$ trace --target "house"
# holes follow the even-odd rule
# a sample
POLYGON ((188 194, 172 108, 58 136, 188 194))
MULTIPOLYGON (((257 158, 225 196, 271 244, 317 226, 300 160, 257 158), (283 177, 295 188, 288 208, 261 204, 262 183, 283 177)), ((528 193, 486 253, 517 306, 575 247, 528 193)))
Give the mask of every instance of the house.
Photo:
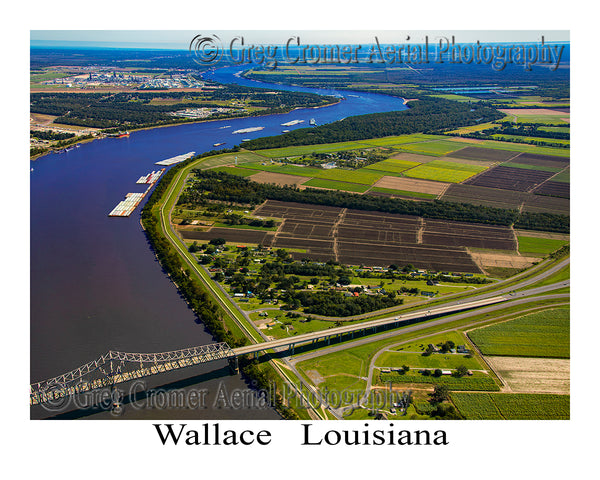
POLYGON ((462 353, 466 354, 469 353, 469 352, 465 345, 458 345, 456 349, 457 351, 457 353, 462 353))

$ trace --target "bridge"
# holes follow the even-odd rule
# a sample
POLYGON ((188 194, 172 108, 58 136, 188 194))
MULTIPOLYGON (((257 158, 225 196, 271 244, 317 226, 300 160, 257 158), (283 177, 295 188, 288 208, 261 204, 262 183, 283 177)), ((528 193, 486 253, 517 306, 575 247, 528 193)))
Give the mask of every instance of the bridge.
POLYGON ((75 395, 93 390, 112 386, 132 380, 222 359, 228 359, 233 370, 238 371, 238 356, 252 354, 256 356, 262 351, 281 349, 285 347, 289 347, 289 354, 293 356, 295 345, 308 344, 324 340, 329 344, 332 338, 337 338, 341 341, 344 334, 354 338, 355 333, 376 332, 378 328, 395 328, 417 319, 430 318, 494 304, 508 300, 503 295, 474 301, 457 302, 450 305, 339 327, 319 331, 232 349, 227 343, 219 343, 160 353, 130 353, 111 351, 95 360, 67 373, 44 381, 30 384, 30 405, 55 402, 70 395, 75 395))

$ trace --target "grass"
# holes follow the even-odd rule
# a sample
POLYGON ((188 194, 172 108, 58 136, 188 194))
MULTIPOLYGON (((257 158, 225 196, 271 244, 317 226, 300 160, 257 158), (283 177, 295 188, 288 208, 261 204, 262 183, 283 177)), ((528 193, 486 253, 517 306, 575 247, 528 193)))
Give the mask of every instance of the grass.
POLYGON ((363 358, 355 353, 345 350, 297 363, 297 367, 301 369, 305 372, 313 370, 317 370, 322 377, 344 373, 359 376, 367 375, 367 369, 368 365, 363 358))
POLYGON ((231 167, 223 166, 224 167, 219 167, 212 169, 212 171, 223 172, 229 174, 243 177, 247 177, 256 174, 257 172, 253 170, 244 168, 231 167))
POLYGON ((479 348, 484 355, 521 356, 555 358, 570 358, 570 320, 570 309, 563 307, 530 314, 508 321, 482 328, 475 329, 468 334, 471 339, 479 348))
POLYGON ((484 368, 475 357, 468 358, 463 354, 432 354, 424 357, 421 353, 409 352, 397 352, 389 351, 382 354, 377 360, 376 366, 396 368, 406 365, 411 368, 426 368, 455 369, 463 364, 466 368, 476 370, 484 368))
POLYGON ((461 393, 451 393, 451 400, 462 415, 467 419, 482 420, 508 419, 513 420, 547 420, 570 419, 570 396, 566 395, 540 394, 523 394, 461 393))
POLYGON ((333 180, 321 179, 316 179, 314 178, 302 184, 305 186, 310 187, 315 187, 346 191, 354 192, 358 193, 362 193, 368 190, 370 186, 360 184, 337 181, 333 180))
POLYGON ((545 256, 557 250, 570 242, 566 240, 549 239, 523 236, 518 236, 517 239, 518 240, 519 252, 524 255, 528 254, 536 256, 545 256))
POLYGON ((420 165, 404 172, 404 176, 414 178, 444 182, 455 183, 459 183, 482 171, 486 170, 488 167, 469 164, 464 164, 439 160, 435 160, 426 164, 420 165))

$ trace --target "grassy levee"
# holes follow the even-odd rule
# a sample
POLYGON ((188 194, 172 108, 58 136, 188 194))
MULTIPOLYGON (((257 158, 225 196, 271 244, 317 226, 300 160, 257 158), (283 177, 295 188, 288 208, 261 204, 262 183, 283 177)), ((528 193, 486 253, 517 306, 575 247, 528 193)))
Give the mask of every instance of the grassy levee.
POLYGON ((172 245, 183 258, 190 267, 195 278, 203 283, 213 297, 217 298, 223 310, 227 314, 224 318, 226 324, 233 332, 237 332, 257 342, 264 341, 260 336, 235 307, 231 301, 216 287, 208 275, 203 269, 199 267, 195 258, 188 250, 184 243, 174 232, 171 226, 170 219, 170 215, 178 197, 192 168, 196 168, 203 159, 191 163, 179 171, 170 185, 157 208, 159 216, 160 222, 159 222, 161 233, 167 237, 172 245), (229 318, 234 321, 228 321, 229 318))
MULTIPOLYGON (((227 330, 237 339, 248 339, 255 343, 264 341, 252 323, 248 321, 231 300, 215 285, 206 271, 199 266, 196 260, 188 250, 184 243, 173 230, 170 221, 170 216, 179 196, 192 169, 198 167, 206 158, 201 158, 181 165, 177 169, 165 190, 160 196, 150 207, 150 215, 155 217, 157 221, 156 226, 159 232, 169 243, 188 267, 189 276, 199 282, 204 287, 211 297, 217 300, 216 306, 222 314, 221 318, 227 330)), ((253 369, 245 371, 248 375, 263 378, 266 369, 269 381, 273 381, 281 392, 284 382, 301 389, 302 383, 292 372, 284 371, 282 367, 269 361, 261 372, 253 369)), ((285 418, 311 419, 307 412, 300 409, 287 408, 282 402, 282 398, 277 398, 274 403, 277 409, 285 418)), ((221 157, 226 161, 230 156, 226 154, 211 156, 207 166, 215 166, 216 157, 221 157)), ((317 409, 312 409, 318 417, 325 418, 325 414, 317 409)), ((274 351, 270 350, 265 352, 268 359, 274 351)))

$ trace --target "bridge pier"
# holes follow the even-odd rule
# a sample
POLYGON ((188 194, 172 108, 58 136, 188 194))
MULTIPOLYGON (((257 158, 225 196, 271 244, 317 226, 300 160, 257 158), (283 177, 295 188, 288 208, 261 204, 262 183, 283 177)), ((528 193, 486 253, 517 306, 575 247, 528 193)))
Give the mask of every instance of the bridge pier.
POLYGON ((235 356, 231 358, 229 358, 229 366, 232 372, 232 373, 237 374, 239 373, 239 367, 238 358, 239 357, 235 356))

